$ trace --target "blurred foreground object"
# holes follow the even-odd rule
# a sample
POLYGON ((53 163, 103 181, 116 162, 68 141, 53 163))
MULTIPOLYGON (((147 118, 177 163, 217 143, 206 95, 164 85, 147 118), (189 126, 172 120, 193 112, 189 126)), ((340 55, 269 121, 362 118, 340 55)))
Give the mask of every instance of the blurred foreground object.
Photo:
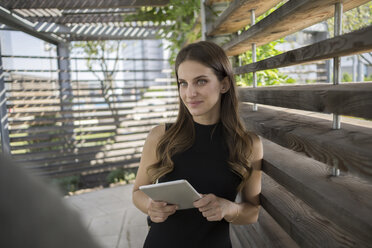
POLYGON ((68 207, 61 196, 56 189, 46 184, 42 179, 29 174, 9 159, 0 155, 0 247, 13 248, 75 248, 94 248, 99 247, 88 232, 83 226, 77 213, 68 207))

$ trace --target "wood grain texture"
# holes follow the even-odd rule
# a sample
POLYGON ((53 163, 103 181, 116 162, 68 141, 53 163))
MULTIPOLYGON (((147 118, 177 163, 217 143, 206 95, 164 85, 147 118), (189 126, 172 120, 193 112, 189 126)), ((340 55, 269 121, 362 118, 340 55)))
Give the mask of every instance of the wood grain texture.
POLYGON ((233 248, 278 248, 282 247, 293 248, 299 247, 279 225, 266 211, 265 209, 261 208, 258 220, 258 222, 253 224, 247 225, 230 225, 230 230, 233 248))
POLYGON ((346 83, 338 85, 322 84, 309 85, 287 86, 263 87, 256 88, 246 87, 239 87, 238 92, 240 101, 245 102, 249 102, 268 105, 310 111, 325 113, 333 113, 343 115, 372 119, 372 83, 346 83))
POLYGON ((326 165, 291 150, 287 149, 265 139, 263 139, 264 152, 263 171, 272 178, 302 200, 319 213, 344 229, 351 234, 366 242, 372 242, 372 184, 355 177, 348 175, 342 175, 339 177, 331 177, 330 171, 326 165))
POLYGON ((233 0, 206 0, 205 5, 207 5, 207 6, 219 3, 231 2, 233 0))
POLYGON ((277 5, 282 0, 270 0, 266 1, 256 0, 234 0, 229 6, 218 18, 213 24, 209 30, 207 30, 207 34, 210 36, 221 34, 233 33, 243 28, 251 23, 251 14, 250 10, 255 9, 255 16, 257 17, 264 13, 268 10, 277 5))
MULTIPOLYGON (((251 44, 263 45, 303 29, 319 22, 326 20, 334 15, 334 4, 340 1, 334 0, 291 0, 285 4, 240 35, 224 45, 223 47, 229 56, 237 55, 251 49, 251 44)), ((346 11, 368 2, 368 0, 345 0, 343 3, 343 11, 346 11)))
POLYGON ((359 30, 315 43, 301 48, 289 51, 258 62, 241 66, 234 69, 235 74, 240 74, 263 70, 271 69, 312 62, 315 62, 321 60, 330 59, 337 56, 343 56, 364 53, 372 50, 372 26, 370 26, 359 30))
POLYGON ((289 113, 282 111, 278 111, 260 106, 258 111, 254 112, 248 104, 241 104, 240 113, 247 129, 252 131, 280 145, 304 154, 326 164, 333 166, 337 165, 341 170, 349 172, 365 178, 371 182, 372 178, 372 129, 360 126, 354 126, 343 122, 341 130, 332 130, 332 121, 300 114, 289 113))
POLYGON ((358 239, 340 227, 318 213, 277 183, 267 175, 263 173, 263 187, 261 197, 261 204, 267 211, 281 226, 296 242, 301 247, 370 247, 370 243, 367 243, 358 239))

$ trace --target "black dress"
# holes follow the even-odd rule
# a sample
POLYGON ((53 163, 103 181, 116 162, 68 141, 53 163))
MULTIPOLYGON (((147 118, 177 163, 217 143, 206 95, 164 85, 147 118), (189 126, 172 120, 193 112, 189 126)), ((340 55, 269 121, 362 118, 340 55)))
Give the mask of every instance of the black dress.
MULTIPOLYGON (((228 157, 228 152, 225 140, 222 135, 222 124, 218 123, 213 125, 202 125, 194 122, 196 137, 194 145, 185 152, 173 156, 174 166, 174 170, 161 178, 158 182, 163 182, 181 179, 187 179, 199 193, 204 194, 212 193, 219 197, 234 201, 237 194, 237 187, 241 181, 240 177, 233 173, 226 161, 228 157)), ((218 221, 208 221, 197 208, 180 210, 168 217, 167 221, 160 223, 152 223, 147 237, 145 241, 144 247, 158 248, 182 248, 207 247, 222 248, 231 247, 229 228, 229 223, 224 220, 218 221)))

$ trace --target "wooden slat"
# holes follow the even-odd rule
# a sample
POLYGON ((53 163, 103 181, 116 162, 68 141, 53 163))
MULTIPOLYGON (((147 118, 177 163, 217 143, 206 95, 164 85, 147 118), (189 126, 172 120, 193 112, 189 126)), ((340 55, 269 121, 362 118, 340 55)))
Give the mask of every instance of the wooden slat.
POLYGON ((371 244, 363 241, 354 236, 315 211, 303 202, 290 193, 283 187, 277 184, 275 181, 265 174, 262 175, 263 183, 261 198, 261 204, 266 210, 296 242, 301 247, 357 247, 367 247, 371 244))
POLYGON ((231 235, 232 245, 235 248, 282 248, 280 247, 292 248, 299 247, 288 235, 275 221, 266 211, 265 209, 261 208, 258 220, 258 222, 253 224, 247 225, 231 225, 230 231, 231 235))
POLYGON ((240 74, 263 70, 271 69, 306 63, 333 58, 333 57, 351 55, 359 53, 364 53, 372 50, 372 27, 370 26, 359 30, 315 43, 298 49, 292 50, 270 58, 258 62, 245 65, 234 69, 235 74, 240 74))
POLYGON ((208 5, 210 5, 220 3, 230 2, 233 0, 206 0, 205 4, 208 5))
POLYGON ((343 175, 339 177, 330 177, 331 173, 325 164, 319 162, 291 150, 287 149, 267 140, 263 138, 264 156, 262 170, 271 177, 318 212, 343 228, 353 235, 367 242, 372 242, 372 185, 364 181, 359 178, 348 175, 343 175))
MULTIPOLYGON (((326 20, 334 15, 334 4, 340 1, 334 0, 291 0, 262 20, 254 25, 246 31, 223 46, 226 52, 230 56, 240 54, 251 49, 251 44, 263 45, 303 29, 319 22, 326 20)), ((345 0, 343 3, 343 10, 346 11, 368 2, 368 0, 345 0)))
POLYGON ((34 174, 41 176, 45 176, 51 178, 66 177, 64 176, 78 175, 82 173, 87 174, 92 173, 96 173, 106 171, 109 169, 122 168, 128 166, 132 166, 139 163, 140 158, 134 158, 136 159, 131 159, 115 162, 108 162, 92 166, 88 164, 87 165, 79 166, 66 170, 49 172, 34 172, 34 174))
POLYGON ((229 6, 218 18, 213 24, 207 32, 207 34, 211 36, 216 35, 229 33, 233 33, 243 28, 251 23, 251 15, 250 10, 255 9, 255 15, 259 16, 278 4, 282 0, 268 0, 264 1, 260 0, 234 0, 229 6))
POLYGON ((325 113, 333 113, 341 115, 345 115, 372 119, 372 83, 344 83, 346 84, 334 85, 319 84, 313 85, 283 86, 251 88, 252 87, 242 87, 238 89, 240 101, 249 102, 288 108, 304 110, 325 113))
POLYGON ((338 165, 340 169, 360 176, 372 181, 372 128, 369 128, 342 123, 342 128, 339 130, 332 130, 332 121, 315 117, 314 114, 297 114, 274 110, 267 107, 259 106, 259 111, 252 111, 250 105, 246 104, 242 104, 241 109, 241 115, 248 130, 250 130, 278 144, 288 148, 305 154, 319 161, 327 164, 331 166, 338 165))

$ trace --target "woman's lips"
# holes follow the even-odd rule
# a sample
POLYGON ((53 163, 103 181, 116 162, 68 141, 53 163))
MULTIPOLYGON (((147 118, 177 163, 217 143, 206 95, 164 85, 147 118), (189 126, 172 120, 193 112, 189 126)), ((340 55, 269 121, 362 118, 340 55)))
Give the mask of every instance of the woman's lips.
POLYGON ((189 106, 194 108, 195 107, 196 107, 202 103, 202 101, 192 101, 188 102, 188 104, 189 106))

